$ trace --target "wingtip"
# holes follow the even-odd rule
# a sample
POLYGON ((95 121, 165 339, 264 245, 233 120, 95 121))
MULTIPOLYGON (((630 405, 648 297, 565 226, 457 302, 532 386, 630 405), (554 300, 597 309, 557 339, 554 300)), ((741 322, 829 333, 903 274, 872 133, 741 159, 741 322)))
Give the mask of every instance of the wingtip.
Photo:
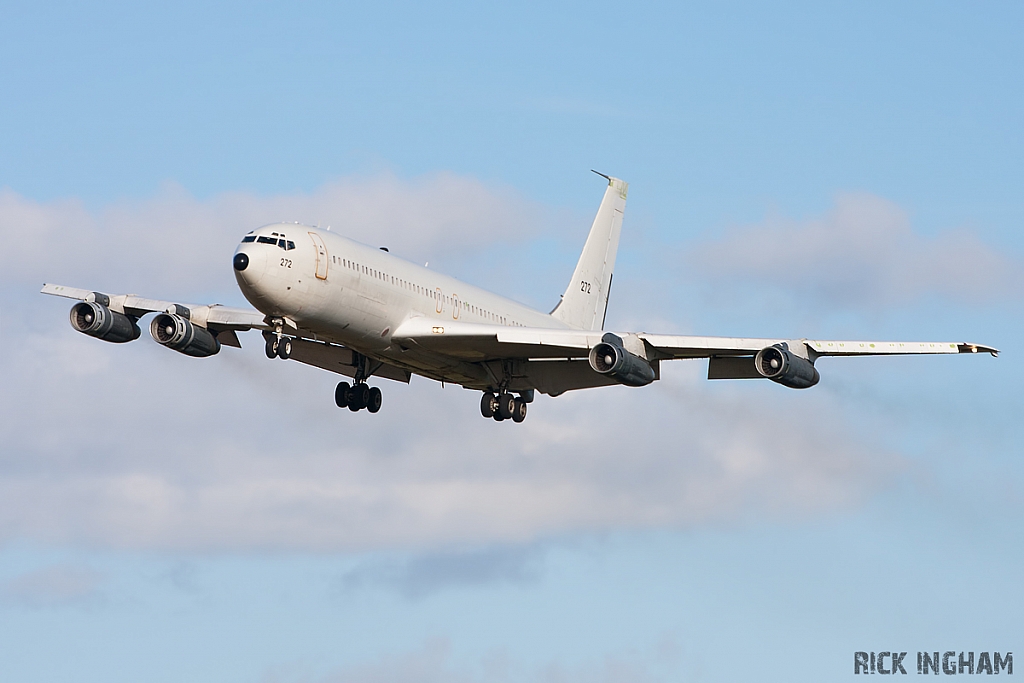
POLYGON ((994 357, 998 357, 999 353, 998 349, 984 345, 968 343, 962 343, 958 345, 958 351, 961 353, 977 353, 981 352, 988 353, 994 357))

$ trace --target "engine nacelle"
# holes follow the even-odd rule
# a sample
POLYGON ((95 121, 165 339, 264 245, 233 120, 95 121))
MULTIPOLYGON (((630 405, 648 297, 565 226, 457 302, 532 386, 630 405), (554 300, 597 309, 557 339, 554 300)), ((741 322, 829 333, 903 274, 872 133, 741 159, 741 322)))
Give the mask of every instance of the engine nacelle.
POLYGON ((214 355, 220 351, 221 345, 215 334, 204 328, 194 324, 184 317, 173 314, 163 313, 158 315, 151 321, 150 330, 153 337, 160 344, 189 356, 196 357, 206 357, 214 355))
POLYGON ((811 387, 818 383, 820 376, 812 362, 796 355, 779 345, 764 348, 758 352, 754 359, 756 371, 764 377, 788 387, 800 389, 811 387))
POLYGON ((74 305, 70 312, 70 320, 73 327, 78 331, 105 341, 116 343, 124 343, 137 339, 141 333, 135 319, 126 315, 112 311, 104 304, 97 302, 82 301, 74 305))
POLYGON ((625 350, 621 344, 621 340, 613 334, 606 334, 601 342, 592 348, 589 355, 589 362, 593 370, 601 374, 610 375, 621 383, 630 386, 644 386, 653 382, 656 377, 655 371, 647 361, 625 350))

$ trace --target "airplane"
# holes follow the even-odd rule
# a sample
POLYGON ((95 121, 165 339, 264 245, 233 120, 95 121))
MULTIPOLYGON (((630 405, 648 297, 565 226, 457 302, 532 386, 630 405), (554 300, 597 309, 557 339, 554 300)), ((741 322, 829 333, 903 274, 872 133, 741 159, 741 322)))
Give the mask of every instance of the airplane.
POLYGON ((998 352, 994 347, 962 342, 884 342, 682 336, 604 330, 628 188, 624 180, 597 173, 608 181, 604 195, 567 290, 549 314, 394 256, 384 247, 374 248, 330 231, 295 223, 270 224, 245 234, 231 262, 239 289, 256 310, 213 305, 194 305, 45 284, 42 293, 80 300, 70 310, 71 325, 78 331, 108 342, 125 343, 140 337, 139 319, 152 312, 151 335, 161 345, 192 357, 215 356, 223 346, 240 347, 237 331, 261 330, 267 358, 293 360, 350 377, 336 386, 335 403, 340 408, 377 413, 383 403, 380 389, 367 383, 372 377, 408 383, 413 374, 483 392, 479 409, 483 417, 522 423, 537 391, 553 397, 572 390, 612 385, 645 386, 659 379, 662 360, 708 358, 708 379, 764 378, 789 388, 810 388, 821 379, 815 364, 819 357, 998 352))

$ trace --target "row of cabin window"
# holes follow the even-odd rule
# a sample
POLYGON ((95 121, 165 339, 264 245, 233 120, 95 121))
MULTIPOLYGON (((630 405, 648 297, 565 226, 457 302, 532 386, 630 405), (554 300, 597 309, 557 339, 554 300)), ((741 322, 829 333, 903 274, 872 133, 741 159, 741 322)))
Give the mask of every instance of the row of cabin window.
MULTIPOLYGON (((391 283, 397 286, 401 286, 415 292, 436 300, 437 293, 410 282, 405 281, 353 262, 347 259, 331 257, 336 263, 340 261, 343 266, 350 268, 386 281, 390 278, 391 283)), ((505 318, 496 315, 460 300, 458 304, 461 310, 467 310, 472 313, 502 324, 506 324, 505 318)), ((449 296, 444 296, 445 302, 455 306, 455 300, 449 296)), ((517 323, 512 324, 522 326, 517 323)))

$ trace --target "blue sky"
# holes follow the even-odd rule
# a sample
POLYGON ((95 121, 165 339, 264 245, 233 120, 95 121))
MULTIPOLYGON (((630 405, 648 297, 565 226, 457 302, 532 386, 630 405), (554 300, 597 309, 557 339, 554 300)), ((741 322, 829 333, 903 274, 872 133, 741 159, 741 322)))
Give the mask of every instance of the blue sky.
POLYGON ((627 7, 621 4, 373 5, 6 4, 0 53, 0 231, 3 237, 0 464, 0 662, 11 681, 601 681, 847 680, 855 650, 1019 650, 1021 639, 1024 466, 1021 462, 1022 165, 1024 13, 1017 4, 919 3, 627 7), (519 431, 479 419, 475 394, 425 381, 387 387, 379 416, 339 414, 329 402, 335 379, 311 368, 265 361, 257 337, 206 361, 179 357, 147 341, 116 347, 72 333, 64 304, 36 294, 43 281, 160 297, 242 304, 227 262, 240 233, 278 219, 320 223, 544 309, 563 289, 604 187, 591 167, 632 183, 608 326, 666 332, 790 337, 967 340, 999 346, 1001 358, 824 359, 821 385, 801 393, 763 382, 706 382, 704 363, 677 363, 647 389, 617 388, 537 401, 519 431))

